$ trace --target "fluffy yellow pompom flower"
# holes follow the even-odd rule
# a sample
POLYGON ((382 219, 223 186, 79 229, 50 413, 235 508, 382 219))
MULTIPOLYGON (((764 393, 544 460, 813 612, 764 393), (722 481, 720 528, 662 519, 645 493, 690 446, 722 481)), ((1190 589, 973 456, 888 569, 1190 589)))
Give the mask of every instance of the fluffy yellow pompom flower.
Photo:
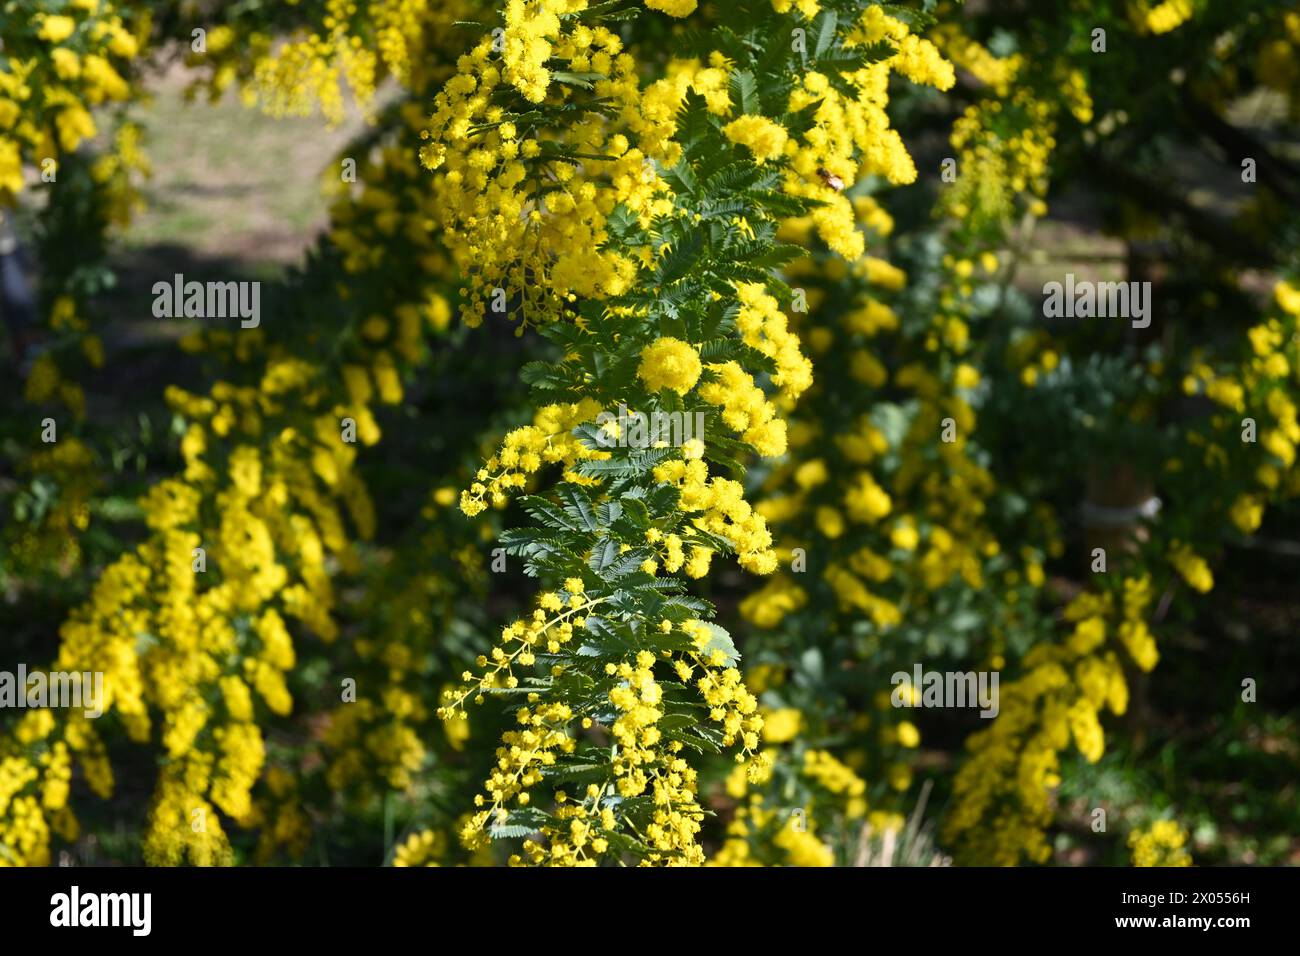
POLYGON ((1263 504, 1257 496, 1243 495, 1236 500, 1230 511, 1230 516, 1233 522, 1243 534, 1252 534, 1259 526, 1262 520, 1263 512, 1263 504))
POLYGON ((724 127, 722 131, 726 137, 734 143, 748 147, 757 162, 761 164, 768 160, 780 157, 783 153, 788 140, 788 133, 782 126, 763 116, 747 115, 741 116, 724 127))
POLYGON ((642 351, 637 374, 652 392, 667 388, 683 395, 693 387, 701 375, 702 367, 698 353, 690 344, 671 337, 661 337, 642 351))
POLYGON ((763 737, 766 742, 773 744, 789 742, 797 736, 802 726, 802 713, 796 708, 780 708, 765 712, 764 729, 763 737))
POLYGON ((645 0, 647 8, 658 10, 675 17, 686 17, 697 9, 697 0, 645 0))
POLYGON ((1210 591, 1214 583, 1211 571, 1204 559, 1194 553, 1186 544, 1175 542, 1171 548, 1169 557, 1178 573, 1196 590, 1203 593, 1210 591))
POLYGON ((1166 0, 1147 12, 1145 23, 1146 27, 1154 34, 1162 34, 1172 31, 1190 18, 1194 12, 1193 6, 1190 0, 1166 0))
POLYGON ((1280 282, 1274 290, 1277 303, 1283 310, 1300 317, 1300 289, 1286 282, 1280 282))
POLYGON ((1191 866, 1191 858, 1185 846, 1189 834, 1174 820, 1158 820, 1145 829, 1139 828, 1130 834, 1128 843, 1132 851, 1132 864, 1137 867, 1169 866, 1178 867, 1191 866))
POLYGON ((42 15, 38 36, 42 39, 55 43, 60 43, 72 35, 76 28, 76 22, 72 17, 61 15, 42 15))

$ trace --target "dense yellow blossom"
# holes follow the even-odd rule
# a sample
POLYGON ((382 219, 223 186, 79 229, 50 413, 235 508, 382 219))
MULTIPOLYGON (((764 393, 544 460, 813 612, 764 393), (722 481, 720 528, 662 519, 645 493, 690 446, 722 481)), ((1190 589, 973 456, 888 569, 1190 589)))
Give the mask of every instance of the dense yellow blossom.
POLYGON ((1132 851, 1132 865, 1141 867, 1164 866, 1182 867, 1191 865, 1191 857, 1184 847, 1188 834, 1175 820, 1158 820, 1146 828, 1133 831, 1129 836, 1128 844, 1132 851))
POLYGON ((642 352, 637 374, 650 390, 655 391, 666 388, 681 394, 688 392, 699 379, 702 369, 698 353, 690 344, 671 337, 661 337, 646 347, 642 352))

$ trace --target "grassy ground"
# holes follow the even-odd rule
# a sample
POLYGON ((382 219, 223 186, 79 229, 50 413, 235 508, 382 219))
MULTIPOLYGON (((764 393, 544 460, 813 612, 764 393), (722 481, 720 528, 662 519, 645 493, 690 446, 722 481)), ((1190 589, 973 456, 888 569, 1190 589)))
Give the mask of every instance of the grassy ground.
POLYGON ((198 281, 273 280, 298 261, 328 222, 322 183, 337 153, 363 126, 356 118, 333 130, 320 117, 275 119, 242 104, 234 94, 215 102, 187 97, 184 72, 172 69, 149 84, 151 99, 135 108, 133 118, 144 130, 144 148, 154 170, 142 189, 145 206, 117 241, 110 263, 119 285, 103 304, 111 319, 105 337, 108 350, 141 346, 181 335, 190 327, 183 321, 158 321, 151 314, 153 284, 180 274, 198 281))
POLYGON ((147 135, 146 147, 156 172, 145 190, 147 208, 124 236, 125 254, 138 256, 159 248, 180 247, 197 257, 243 260, 250 270, 271 278, 284 264, 297 261, 308 242, 325 224, 325 207, 321 195, 321 177, 329 172, 336 153, 361 126, 356 121, 331 131, 319 117, 273 119, 245 106, 232 94, 214 104, 203 100, 187 102, 184 75, 174 70, 152 84, 153 100, 135 112, 147 135))

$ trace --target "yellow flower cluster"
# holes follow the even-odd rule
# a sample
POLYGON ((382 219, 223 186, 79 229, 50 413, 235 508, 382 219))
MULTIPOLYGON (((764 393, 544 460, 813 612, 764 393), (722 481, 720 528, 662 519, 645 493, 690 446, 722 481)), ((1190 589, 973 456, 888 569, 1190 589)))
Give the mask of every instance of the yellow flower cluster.
POLYGON ((558 39, 561 29, 560 15, 573 13, 586 8, 585 0, 537 0, 531 3, 520 0, 508 0, 504 13, 505 22, 502 76, 505 82, 515 87, 532 103, 541 103, 546 96, 551 74, 545 65, 555 54, 552 40, 558 39))
POLYGON ((1185 829, 1174 820, 1158 820, 1146 828, 1134 830, 1129 836, 1128 844, 1132 852, 1132 865, 1139 867, 1183 867, 1192 865, 1190 854, 1185 848, 1188 835, 1185 829))
POLYGON ((393 862, 394 867, 427 867, 439 865, 437 861, 445 852, 447 840, 444 834, 431 830, 425 830, 413 834, 402 844, 396 850, 393 862))
POLYGON ((641 138, 640 147, 628 139, 651 126, 640 114, 640 89, 632 58, 622 51, 621 39, 607 29, 560 21, 559 14, 586 9, 586 0, 551 0, 529 4, 516 0, 505 7, 505 46, 498 57, 493 36, 486 37, 458 63, 459 71, 436 97, 420 159, 438 174, 435 189, 446 242, 465 280, 468 296, 462 314, 468 324, 477 325, 488 308, 505 313, 511 298, 520 297, 525 318, 556 317, 574 296, 599 299, 628 289, 637 268, 634 258, 607 245, 606 217, 620 204, 647 223, 672 207, 652 160, 670 163, 662 133, 641 138), (506 118, 500 95, 513 88, 534 104, 572 102, 577 87, 552 81, 551 61, 564 62, 567 72, 598 75, 591 88, 624 123, 609 123, 602 110, 572 114, 564 125, 533 123, 524 127, 506 118))
POLYGON ((480 656, 477 663, 484 671, 477 679, 468 671, 461 675, 467 686, 459 692, 449 691, 444 695, 444 703, 438 714, 445 719, 466 716, 464 704, 472 695, 476 704, 483 703, 486 694, 496 687, 515 689, 519 683, 514 667, 528 668, 536 663, 536 653, 540 648, 544 653, 555 654, 573 639, 574 631, 585 627, 586 615, 599 601, 589 601, 576 589, 566 599, 561 592, 544 592, 539 599, 539 606, 529 618, 518 620, 502 630, 500 644, 492 649, 491 656, 480 656))
MULTIPOLYGON (((728 540, 736 550, 738 563, 745 569, 757 574, 769 574, 777 567, 771 534, 763 517, 755 511, 745 499, 743 485, 733 480, 709 476, 707 463, 701 459, 687 460, 673 459, 655 467, 654 480, 676 487, 679 491, 679 510, 688 515, 698 515, 690 519, 695 528, 728 540)), ((708 570, 711 552, 701 551, 692 555, 692 562, 687 565, 686 572, 690 577, 702 577, 708 570)))
POLYGON ((476 544, 435 518, 451 516, 441 511, 455 505, 455 490, 445 487, 433 496, 435 505, 421 513, 430 523, 411 547, 422 557, 437 555, 420 574, 394 577, 387 562, 368 563, 357 603, 343 609, 347 616, 374 623, 350 644, 356 658, 339 668, 353 679, 354 700, 345 695, 331 713, 322 737, 326 752, 325 778, 334 792, 363 801, 387 791, 409 791, 433 753, 439 752, 439 734, 449 750, 462 750, 469 733, 468 721, 460 716, 437 717, 431 705, 429 651, 435 647, 458 600, 484 592, 488 573, 476 544))
POLYGON ((794 739, 800 732, 803 722, 802 712, 796 708, 790 707, 784 707, 774 710, 764 710, 764 731, 763 735, 764 741, 770 744, 786 743, 794 739))
POLYGON ((675 17, 684 17, 694 12, 697 6, 697 0, 645 0, 647 8, 660 11, 675 17))
POLYGON ((743 804, 737 807, 726 831, 726 839, 718 852, 708 863, 712 866, 750 866, 779 865, 825 867, 835 865, 832 849, 817 838, 811 825, 806 822, 801 827, 793 814, 769 806, 761 794, 755 793, 743 804), (761 851, 769 844, 781 853, 776 860, 761 851))
POLYGON ((796 399, 811 386, 813 378, 812 364, 802 353, 798 337, 788 326, 786 315, 780 309, 776 300, 759 283, 739 283, 736 287, 740 306, 736 322, 746 344, 772 359, 777 370, 771 379, 789 399, 796 399))
MULTIPOLYGON (((222 817, 244 827, 262 827, 260 854, 279 846, 304 847, 307 827, 292 778, 268 765, 260 714, 286 715, 293 706, 285 676, 297 663, 288 621, 296 621, 325 640, 334 640, 332 565, 346 571, 358 566, 344 513, 364 538, 374 531, 373 505, 352 468, 356 453, 347 430, 364 444, 380 437, 369 403, 393 397, 383 378, 393 372, 393 360, 383 348, 363 348, 335 390, 345 396, 333 404, 318 367, 265 345, 258 331, 210 334, 209 347, 229 350, 238 363, 259 354, 265 365, 255 387, 217 382, 204 397, 171 387, 166 399, 189 423, 181 442, 184 471, 153 486, 141 502, 150 535, 135 549, 104 570, 88 601, 63 623, 57 668, 105 673, 105 710, 113 710, 134 742, 160 739, 166 762, 159 777, 143 846, 148 862, 223 864, 233 859, 222 817), (265 777, 266 798, 255 798, 253 788, 265 777)), ((75 759, 96 793, 108 797, 114 782, 103 744, 91 722, 75 712, 43 724, 24 739, 0 742, 0 749, 37 771, 24 786, 48 790, 67 775, 62 766, 75 759)), ((66 837, 76 822, 57 800, 45 805, 48 826, 17 797, 0 826, 23 828, 10 845, 33 848, 16 862, 40 862, 51 827, 66 837)), ((69 438, 57 449, 66 455, 79 447, 69 438)))
POLYGON ((367 4, 368 25, 373 32, 367 35, 351 32, 357 8, 356 0, 325 0, 320 32, 307 32, 274 47, 269 36, 260 32, 238 39, 229 25, 215 28, 209 35, 204 53, 190 56, 192 64, 201 65, 209 54, 217 54, 218 64, 210 84, 216 95, 244 72, 252 75, 246 76, 245 99, 275 116, 302 116, 319 107, 330 124, 341 123, 346 113, 344 83, 362 109, 369 109, 385 71, 403 83, 417 82, 427 53, 427 38, 449 30, 453 21, 471 13, 468 4, 451 0, 380 0, 367 4), (239 45, 252 52, 252 70, 243 69, 221 56, 239 45))
MULTIPOLYGON (((0 28, 0 213, 17 202, 25 185, 24 164, 38 165, 41 183, 60 184, 78 194, 93 190, 93 199, 79 202, 76 220, 63 213, 56 216, 60 229, 125 226, 141 203, 137 181, 149 168, 139 149, 140 130, 112 106, 131 100, 137 93, 132 73, 149 30, 149 15, 130 3, 80 1, 52 6, 60 12, 36 14, 29 23, 18 9, 0 28), (65 157, 102 132, 100 154, 87 165, 64 165, 65 157), (70 181, 73 176, 86 177, 84 187, 70 181)), ((85 411, 85 394, 75 378, 77 365, 104 366, 104 344, 92 330, 84 307, 85 283, 73 283, 76 273, 59 268, 43 270, 41 299, 50 303, 45 320, 53 348, 36 356, 23 387, 25 400, 36 404, 59 403, 80 421, 85 411)), ((88 448, 64 432, 65 420, 59 417, 59 448, 34 451, 27 460, 27 469, 57 483, 58 493, 40 526, 13 527, 15 569, 28 561, 46 560, 68 572, 80 561, 79 533, 88 527, 90 491, 98 484, 88 448)))
POLYGON ((811 749, 804 752, 803 775, 815 781, 823 788, 844 798, 846 802, 845 813, 848 818, 853 819, 865 815, 868 806, 866 798, 866 783, 853 770, 837 759, 829 751, 811 749))
POLYGON ((775 457, 783 454, 787 446, 786 424, 761 388, 756 385, 752 376, 737 361, 709 365, 710 378, 699 388, 699 395, 705 402, 722 407, 722 421, 764 457, 775 457))
POLYGON ((808 598, 807 592, 786 575, 776 575, 770 579, 758 590, 752 593, 741 602, 740 610, 745 619, 762 629, 773 629, 789 614, 806 605, 808 598))
MULTIPOLYGON (((880 629, 888 629, 901 621, 899 605, 878 592, 911 581, 936 591, 957 576, 972 587, 983 587, 981 562, 999 550, 983 519, 984 499, 994 489, 990 474, 970 460, 961 441, 938 444, 937 451, 946 479, 933 469, 941 417, 946 413, 958 421, 963 434, 974 427, 973 412, 933 376, 914 365, 899 369, 894 382, 923 398, 920 414, 899 445, 900 467, 892 474, 879 471, 890 443, 866 413, 852 427, 828 440, 816 419, 796 421, 799 439, 794 460, 774 470, 758 509, 772 524, 783 526, 785 546, 829 556, 822 573, 842 611, 852 614, 866 612, 880 629)), ((872 353, 857 345, 863 339, 898 330, 897 318, 885 303, 865 298, 863 304, 840 313, 840 329, 819 325, 811 335, 828 354, 834 342, 848 358, 849 372, 876 388, 885 383, 888 372, 872 353)), ((781 575, 742 603, 742 613, 757 626, 771 628, 808 601, 806 590, 792 575, 781 575)), ((921 593, 904 599, 910 603, 925 601, 921 593)), ((889 276, 890 286, 901 285, 900 277, 889 276)))
POLYGON ((747 147, 760 165, 784 154, 788 141, 788 135, 785 129, 777 123, 762 116, 742 115, 723 127, 723 134, 734 143, 747 147))
POLYGON ((931 42, 913 34, 907 24, 875 5, 867 7, 844 41, 846 49, 885 41, 897 48, 893 56, 840 76, 858 95, 844 95, 828 75, 811 69, 802 73, 787 105, 792 113, 814 105, 814 124, 787 151, 791 162, 784 189, 791 195, 818 200, 822 205, 811 214, 819 236, 833 250, 851 261, 859 258, 865 249, 863 236, 856 227, 854 205, 841 192, 828 185, 825 176, 834 176, 846 184, 874 174, 898 185, 915 181, 916 167, 886 113, 890 73, 898 73, 913 82, 948 90, 956 79, 951 65, 931 42))
POLYGON ((565 471, 565 479, 581 483, 587 480, 569 471, 578 461, 606 459, 609 453, 586 448, 570 433, 574 426, 593 419, 601 409, 594 400, 587 399, 576 403, 549 405, 538 410, 533 424, 515 429, 507 434, 496 454, 489 458, 476 474, 474 483, 461 493, 460 508, 470 518, 485 511, 489 501, 496 507, 502 507, 508 502, 510 491, 524 488, 529 476, 549 464, 563 464, 565 471))
POLYGON ((1153 34, 1159 35, 1173 31, 1192 17, 1195 11, 1193 0, 1164 0, 1154 5, 1140 1, 1130 5, 1130 16, 1139 27, 1153 34))
MULTIPOLYGON (((616 715, 604 730, 616 743, 609 785, 589 785, 584 799, 575 802, 562 790, 555 793, 557 826, 549 823, 538 828, 545 841, 527 840, 512 864, 593 865, 609 847, 609 837, 625 826, 618 803, 647 793, 653 796, 654 813, 640 832, 650 850, 644 864, 700 865, 704 852, 695 840, 703 814, 696 801, 696 773, 681 755, 682 742, 666 738, 661 730, 663 690, 654 670, 660 659, 648 650, 622 662, 605 664, 605 674, 613 681, 606 695, 616 715)), ((532 792, 560 754, 573 753, 581 733, 597 726, 591 715, 579 718, 568 704, 544 702, 539 693, 528 693, 526 705, 515 712, 519 729, 504 733, 496 764, 475 803, 481 808, 466 823, 460 836, 469 848, 485 846, 490 826, 507 824, 510 806, 521 808, 532 805, 532 792)), ((479 659, 480 676, 464 673, 465 688, 447 693, 441 713, 444 717, 464 714, 464 704, 471 696, 480 703, 497 688, 513 689, 520 684, 515 668, 532 668, 538 651, 560 655, 602 599, 586 600, 580 580, 565 582, 565 592, 544 592, 531 619, 518 621, 503 631, 501 644, 479 659)), ((666 651, 662 658, 684 684, 694 682, 714 721, 722 727, 724 745, 741 744, 740 761, 756 746, 764 723, 755 699, 720 649, 709 649, 714 636, 706 624, 691 620, 681 625, 694 647, 675 659, 666 651)), ((564 664, 552 666, 553 677, 563 672, 564 664)))
POLYGON ((952 64, 946 60, 933 43, 912 33, 910 26, 903 21, 886 13, 882 7, 870 6, 864 11, 856 33, 851 39, 868 45, 885 41, 895 46, 898 50, 887 61, 894 70, 917 84, 933 86, 941 90, 951 89, 956 79, 952 64))
POLYGON ((672 337, 661 337, 646 347, 642 352, 637 374, 651 392, 668 388, 680 395, 686 394, 699 380, 702 370, 698 352, 688 343, 672 337))
POLYGON ((1175 541, 1171 546, 1169 558, 1172 565, 1190 586, 1202 593, 1210 591, 1213 587, 1214 581, 1208 564, 1184 543, 1175 541))
POLYGON ((138 55, 149 30, 150 16, 133 12, 129 5, 105 0, 74 0, 61 13, 37 15, 34 44, 21 17, 14 17, 0 29, 0 47, 4 50, 0 72, 0 207, 11 205, 24 186, 21 163, 25 160, 34 164, 57 163, 63 153, 70 153, 99 132, 91 108, 128 100, 134 91, 123 74, 138 55))
MULTIPOLYGON (((710 864, 716 866, 788 865, 825 867, 835 865, 834 851, 817 834, 817 821, 833 808, 836 815, 845 821, 860 820, 867 815, 866 782, 827 750, 809 749, 803 751, 799 777, 812 788, 810 801, 796 813, 791 808, 779 809, 781 798, 771 792, 750 792, 749 783, 761 786, 772 782, 772 767, 780 758, 767 751, 755 758, 747 768, 738 768, 727 780, 728 793, 736 799, 747 798, 736 809, 723 845, 710 864)), ((765 739, 775 743, 772 733, 765 731, 765 739)))
MULTIPOLYGON (((695 684, 710 709, 710 718, 722 726, 724 745, 730 746, 738 740, 742 743, 744 752, 737 757, 738 762, 744 759, 745 754, 757 749, 764 722, 762 715, 757 712, 757 700, 745 687, 739 670, 733 666, 726 666, 726 659, 720 650, 707 651, 713 636, 706 625, 699 621, 687 621, 682 629, 693 637, 696 649, 690 655, 705 672, 695 684)), ((685 681, 690 675, 690 667, 679 664, 676 672, 685 681)))
POLYGON ((953 127, 951 143, 958 151, 956 180, 945 192, 944 206, 950 214, 959 219, 970 218, 976 224, 1007 220, 1021 202, 1034 215, 1045 215, 1046 207, 1042 200, 1048 186, 1048 162, 1055 146, 1055 105, 1019 88, 1006 103, 998 99, 986 100, 969 106, 953 127), (1012 135, 996 132, 996 126, 1009 115, 1022 118, 1016 122, 1017 131, 1012 135))
POLYGON ((787 852, 790 866, 805 867, 828 867, 834 865, 834 856, 831 848, 818 839, 811 829, 799 829, 791 818, 773 839, 773 844, 787 852))
POLYGON ((1075 627, 1063 645, 1037 645, 1024 657, 1025 675, 1000 688, 1000 711, 991 726, 968 739, 971 757, 957 774, 954 789, 956 807, 945 822, 945 835, 965 858, 998 865, 1016 865, 1021 859, 1044 863, 1052 852, 1044 834, 1052 819, 1051 792, 1059 783, 1059 754, 1072 743, 1090 763, 1099 760, 1104 750, 1103 732, 1098 718, 1103 709, 1119 715, 1127 709, 1128 689, 1117 653, 1105 648, 1106 636, 1117 623, 1118 639, 1142 670, 1152 669, 1157 657, 1142 617, 1150 600, 1149 578, 1124 580, 1124 596, 1118 623, 1107 620, 1116 616, 1110 594, 1083 593, 1066 608, 1063 617, 1075 627))
POLYGON ((1024 63, 1024 55, 1014 54, 1004 57, 995 56, 988 48, 968 36, 955 24, 942 24, 933 31, 937 46, 954 65, 968 72, 982 83, 990 87, 997 97, 1008 97, 1012 85, 1024 63))
POLYGON ((75 436, 68 436, 29 455, 24 464, 24 473, 49 477, 57 483, 59 496, 39 522, 15 523, 13 540, 5 542, 10 549, 8 556, 13 571, 23 568, 55 567, 69 570, 79 565, 83 556, 78 536, 89 527, 91 514, 90 501, 102 483, 96 457, 89 447, 75 436))
MULTIPOLYGON (((1072 742, 1090 762, 1099 758, 1105 745, 1098 717, 1103 708, 1121 714, 1127 705, 1127 690, 1115 656, 1120 647, 1142 671, 1150 671, 1160 659, 1144 613, 1151 600, 1151 577, 1125 577, 1117 615, 1111 595, 1082 595, 1065 610, 1073 629, 1061 647, 1036 647, 1025 659, 1026 675, 1002 690, 1002 711, 992 727, 970 739, 973 756, 956 780, 957 807, 948 822, 947 834, 967 860, 1010 862, 1045 859, 1051 853, 1043 833, 1053 818, 1048 795, 1057 782, 1057 754, 1072 742), (1116 650, 1106 650, 1108 638, 1116 650)), ((1294 482, 1284 485, 1284 476, 1292 466, 1297 438, 1296 410, 1282 385, 1291 374, 1296 342, 1290 318, 1269 318, 1246 333, 1251 356, 1229 375, 1195 359, 1183 389, 1189 394, 1202 392, 1230 413, 1213 418, 1221 439, 1195 429, 1185 436, 1190 447, 1204 449, 1204 466, 1229 474, 1241 471, 1232 464, 1241 456, 1226 449, 1241 440, 1241 415, 1266 411, 1275 424, 1261 424, 1260 444, 1267 457, 1254 471, 1255 486, 1228 497, 1227 515, 1245 534, 1259 526, 1265 501, 1276 491, 1295 494, 1294 482)), ((1164 547, 1169 567, 1198 592, 1210 591, 1215 581, 1208 563, 1186 542, 1174 539, 1164 547)), ((1170 824, 1160 837, 1135 836, 1133 845, 1147 862, 1159 859, 1164 849, 1182 846, 1170 824)), ((1176 457, 1165 464, 1168 472, 1178 474, 1187 464, 1176 457)), ((1289 300, 1283 282, 1274 292, 1280 306, 1289 300)))

